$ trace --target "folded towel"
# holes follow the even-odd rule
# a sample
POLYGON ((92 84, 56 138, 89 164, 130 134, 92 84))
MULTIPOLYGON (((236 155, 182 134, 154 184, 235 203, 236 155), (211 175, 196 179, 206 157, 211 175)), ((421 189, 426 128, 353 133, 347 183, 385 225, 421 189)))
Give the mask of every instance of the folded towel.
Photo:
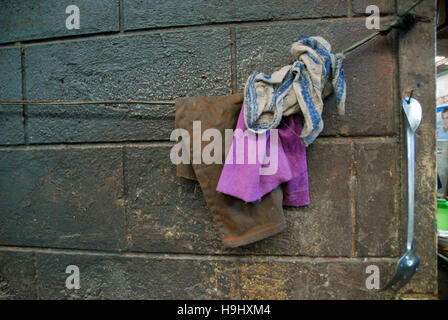
POLYGON ((258 72, 253 73, 247 80, 244 93, 244 119, 247 128, 256 133, 263 133, 278 126, 283 116, 288 116, 302 111, 304 119, 304 126, 301 134, 301 138, 305 146, 311 144, 323 129, 323 122, 321 117, 323 106, 323 99, 335 90, 339 114, 344 114, 346 89, 342 63, 342 54, 332 54, 330 44, 321 37, 311 37, 301 36, 292 44, 291 53, 295 61, 292 65, 285 66, 269 76, 258 72))

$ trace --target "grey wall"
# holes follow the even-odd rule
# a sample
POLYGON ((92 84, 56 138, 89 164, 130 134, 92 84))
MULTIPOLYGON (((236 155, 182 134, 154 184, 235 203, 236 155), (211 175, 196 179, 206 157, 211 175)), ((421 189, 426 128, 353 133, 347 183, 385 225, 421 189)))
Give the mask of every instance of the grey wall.
MULTIPOLYGON (((417 9, 420 13, 433 18, 432 23, 420 24, 408 34, 393 33, 375 40, 347 56, 345 63, 347 90, 346 116, 337 115, 334 98, 327 99, 324 113, 325 131, 308 150, 311 203, 310 207, 286 209, 288 229, 274 237, 246 247, 232 250, 222 248, 217 232, 198 185, 175 176, 175 166, 169 161, 169 136, 174 124, 174 108, 170 106, 121 105, 117 106, 49 106, 30 105, 0 106, 0 297, 16 299, 123 298, 272 298, 285 299, 350 298, 369 299, 422 297, 431 299, 436 293, 435 220, 435 124, 433 120, 435 99, 434 50, 434 1, 427 1, 417 9), (410 284, 399 293, 369 290, 365 288, 366 266, 376 265, 380 268, 382 285, 391 277, 398 257, 404 252, 405 203, 404 148, 402 136, 403 120, 400 108, 400 96, 411 89, 424 106, 424 119, 417 138, 417 211, 416 248, 423 260, 421 268, 410 284), (65 289, 65 267, 72 264, 80 267, 81 290, 65 289)), ((340 51, 369 34, 363 14, 367 1, 347 0, 293 1, 222 1, 179 0, 157 1, 121 0, 97 1, 7 1, 0 1, 0 99, 121 99, 168 100, 183 96, 220 95, 240 92, 248 75, 255 70, 268 73, 290 62, 289 45, 300 35, 321 35, 330 41, 335 51, 340 51), (65 9, 68 4, 78 4, 81 14, 81 30, 66 30, 65 9)), ((379 5, 384 15, 394 14, 396 8, 392 1, 368 1, 379 5)))

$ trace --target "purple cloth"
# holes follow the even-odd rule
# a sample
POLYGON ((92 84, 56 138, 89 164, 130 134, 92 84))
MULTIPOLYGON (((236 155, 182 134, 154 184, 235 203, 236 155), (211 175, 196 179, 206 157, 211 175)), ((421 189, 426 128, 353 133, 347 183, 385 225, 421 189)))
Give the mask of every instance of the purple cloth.
POLYGON ((278 139, 275 139, 275 133, 269 130, 264 136, 252 134, 248 137, 241 134, 247 130, 244 120, 244 108, 242 108, 238 119, 237 126, 234 133, 233 141, 228 153, 216 190, 222 193, 250 202, 257 201, 283 183, 283 205, 290 206, 304 206, 310 204, 306 152, 306 148, 302 144, 300 138, 302 127, 301 119, 296 115, 285 117, 277 129, 278 139), (271 155, 271 136, 274 149, 271 155), (276 162, 275 149, 279 150, 276 162), (258 143, 249 143, 249 140, 256 141, 258 143), (244 162, 242 156, 242 150, 244 150, 244 162), (275 145, 275 140, 278 141, 276 149, 275 145), (260 170, 265 170, 263 175, 260 170), (269 163, 265 160, 270 158, 269 163))

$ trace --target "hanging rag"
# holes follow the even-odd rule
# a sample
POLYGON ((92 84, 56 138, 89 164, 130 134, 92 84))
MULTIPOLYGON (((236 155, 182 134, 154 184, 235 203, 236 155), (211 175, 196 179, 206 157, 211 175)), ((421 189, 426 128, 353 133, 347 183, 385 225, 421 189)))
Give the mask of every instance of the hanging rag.
MULTIPOLYGON (((218 227, 223 244, 227 247, 236 247, 246 245, 274 235, 284 230, 286 226, 282 204, 283 198, 283 193, 280 187, 265 195, 259 202, 247 203, 240 199, 217 192, 216 187, 221 174, 225 157, 225 152, 222 153, 222 164, 192 164, 193 145, 192 141, 193 133, 193 121, 201 121, 201 133, 210 128, 216 128, 225 138, 225 129, 234 129, 240 112, 243 100, 243 94, 237 94, 228 96, 220 96, 181 98, 175 101, 176 110, 175 119, 175 127, 187 130, 190 138, 190 159, 188 164, 177 164, 177 176, 198 181, 202 190, 207 204, 218 227)), ((209 143, 202 141, 201 150, 209 143)), ((222 139, 222 146, 225 151, 225 139, 222 139)), ((184 143, 183 137, 181 143, 184 143)))
POLYGON ((247 128, 255 133, 262 133, 277 127, 280 123, 282 117, 291 115, 301 111, 304 118, 304 126, 301 134, 301 138, 305 146, 311 144, 323 129, 323 122, 321 117, 323 106, 323 99, 334 90, 336 95, 337 105, 339 114, 344 114, 346 89, 342 63, 343 58, 342 54, 332 54, 330 44, 323 38, 318 36, 314 37, 301 36, 291 45, 291 53, 295 62, 278 70, 271 75, 255 72, 247 80, 244 93, 244 119, 247 128))
POLYGON ((283 205, 290 206, 304 206, 310 204, 306 153, 306 149, 299 138, 302 128, 301 120, 298 114, 284 118, 277 131, 277 136, 273 136, 272 130, 266 132, 266 136, 253 134, 251 142, 249 138, 250 132, 248 132, 244 122, 244 111, 242 107, 235 132, 240 130, 241 134, 234 134, 234 138, 226 159, 216 190, 222 193, 233 196, 248 202, 258 201, 265 195, 283 183, 283 205), (238 153, 244 150, 243 156, 238 162, 238 153), (271 139, 277 140, 273 143, 274 149, 271 148, 271 139), (251 154, 253 158, 252 163, 250 159, 251 154), (264 168, 264 174, 260 174, 264 168), (262 155, 258 157, 252 155, 262 155))

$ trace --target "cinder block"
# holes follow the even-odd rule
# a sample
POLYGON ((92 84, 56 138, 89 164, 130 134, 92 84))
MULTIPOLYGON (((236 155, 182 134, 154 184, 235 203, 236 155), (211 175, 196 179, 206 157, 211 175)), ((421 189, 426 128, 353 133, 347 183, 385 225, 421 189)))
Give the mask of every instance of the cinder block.
POLYGON ((176 167, 170 162, 169 147, 154 147, 140 148, 125 148, 125 156, 127 189, 129 194, 128 211, 129 228, 132 239, 131 251, 160 252, 218 252, 221 246, 219 235, 200 188, 198 182, 176 177, 176 167))
POLYGON ((238 270, 241 299, 266 299, 304 299, 308 300, 323 299, 391 299, 394 295, 392 291, 380 292, 376 289, 368 289, 365 284, 369 275, 366 271, 367 266, 374 265, 378 267, 380 284, 384 281, 382 277, 390 272, 394 268, 393 263, 379 259, 361 262, 357 260, 302 259, 292 260, 282 261, 270 261, 243 263, 239 264, 238 270))
POLYGON ((328 268, 330 275, 330 289, 327 291, 322 290, 322 296, 326 296, 330 299, 367 300, 377 300, 381 299, 392 300, 397 298, 397 292, 392 290, 381 291, 373 287, 368 288, 367 283, 372 286, 372 276, 378 275, 379 284, 379 288, 383 288, 387 283, 395 271, 396 266, 396 262, 392 259, 373 258, 369 259, 364 258, 362 261, 356 260, 349 260, 341 262, 332 263, 328 263, 328 268))
MULTIPOLYGON (((22 87, 21 64, 21 56, 20 49, 16 48, 9 49, 0 49, 0 100, 22 100, 22 87)), ((0 144, 20 144, 24 143, 22 105, 0 105, 0 144)))
POLYGON ((18 41, 62 37, 113 31, 119 31, 119 14, 118 1, 112 0, 81 0, 73 1, 49 0, 45 1, 23 0, 19 1, 9 0, 5 0, 0 3, 0 28, 2 31, 0 35, 0 43, 6 43, 18 41), (66 8, 70 5, 75 5, 79 8, 80 18, 80 28, 69 30, 66 26, 66 19, 71 15, 66 12, 66 8))
MULTIPOLYGON (((26 47, 26 78, 27 98, 31 99, 94 100, 169 100, 183 96, 230 94, 230 51, 228 30, 221 28, 206 30, 160 33, 63 42, 46 45, 34 45, 26 47)), ((99 105, 87 106, 29 106, 29 143, 70 142, 168 140, 174 121, 174 107, 145 105, 119 107, 129 111, 123 111, 99 105)))
POLYGON ((168 140, 174 127, 174 106, 168 105, 78 105, 74 106, 60 105, 28 105, 28 117, 29 139, 31 143, 94 142, 114 142, 135 141, 168 140))
POLYGON ((287 229, 281 233, 275 236, 242 248, 242 253, 313 256, 330 256, 334 257, 341 256, 349 257, 352 245, 351 191, 350 187, 351 181, 350 177, 353 151, 348 141, 341 142, 335 140, 323 141, 318 140, 307 149, 307 156, 311 202, 309 206, 296 208, 290 207, 286 209, 287 229))
POLYGON ((4 251, 0 249, 0 300, 9 300, 36 299, 36 293, 34 279, 34 267, 33 254, 30 252, 24 252, 4 251))
POLYGON ((399 147, 398 143, 374 140, 355 143, 356 157, 356 185, 355 189, 356 195, 355 199, 356 207, 355 254, 359 256, 397 256, 399 252, 398 232, 399 224, 399 207, 400 174, 398 170, 401 161, 398 154, 399 147))
MULTIPOLYGON (((370 136, 393 135, 397 134, 396 106, 393 99, 393 73, 392 42, 389 35, 387 38, 380 38, 348 54, 344 61, 345 76, 347 88, 346 114, 341 116, 337 113, 334 94, 324 101, 324 110, 323 114, 324 126, 321 136, 370 136)), ((236 33, 238 90, 242 91, 249 75, 255 71, 270 74, 274 71, 292 62, 292 58, 290 54, 290 46, 300 35, 321 36, 328 40, 332 46, 334 52, 342 51, 371 33, 365 26, 363 21, 333 21, 289 23, 280 23, 273 25, 262 25, 238 27, 236 33)))
POLYGON ((179 26, 198 25, 231 22, 257 21, 264 20, 278 20, 312 18, 346 16, 347 12, 347 0, 292 1, 286 2, 277 0, 271 1, 266 0, 234 1, 224 2, 217 0, 208 1, 200 0, 171 0, 160 2, 151 2, 140 0, 126 0, 124 3, 124 26, 125 30, 179 26))
POLYGON ((0 206, 2 210, 0 217, 0 245, 11 245, 60 248, 68 248, 118 250, 124 249, 126 244, 122 172, 122 154, 120 148, 82 148, 78 149, 62 148, 63 149, 15 150, 0 150, 0 206))
POLYGON ((223 299, 233 295, 235 291, 235 267, 231 262, 212 259, 157 258, 102 255, 55 254, 37 253, 38 287, 41 299, 162 299, 223 299), (80 290, 66 289, 65 282, 68 276, 65 272, 67 265, 76 265, 80 272, 80 290))

